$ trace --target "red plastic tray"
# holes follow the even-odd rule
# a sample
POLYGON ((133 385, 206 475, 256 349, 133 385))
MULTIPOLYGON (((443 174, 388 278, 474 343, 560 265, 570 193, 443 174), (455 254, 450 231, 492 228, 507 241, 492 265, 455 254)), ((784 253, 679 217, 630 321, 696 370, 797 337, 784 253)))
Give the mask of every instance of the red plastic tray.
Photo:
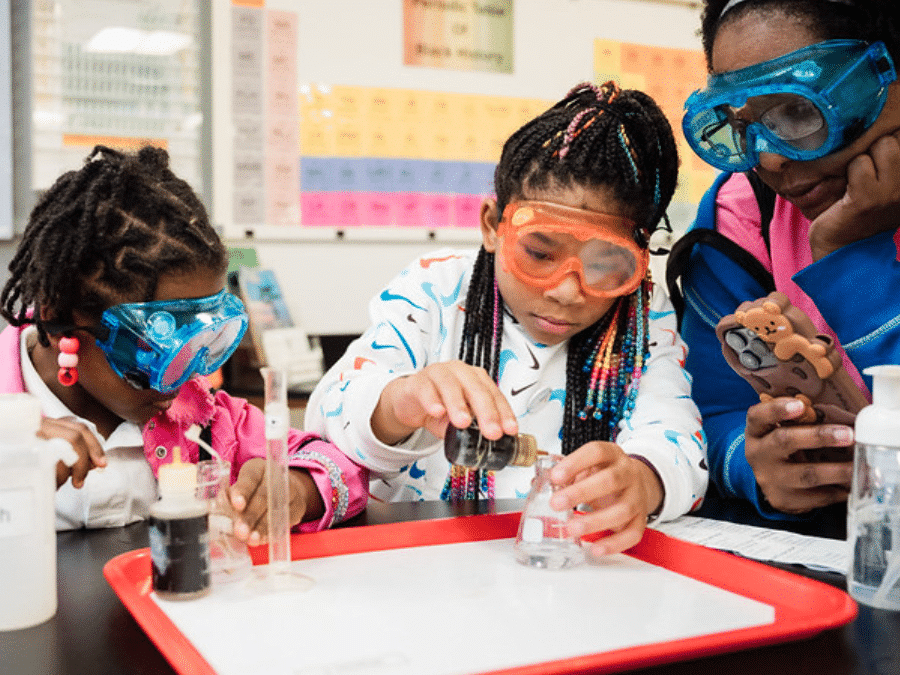
MULTIPOLYGON (((776 619, 771 624, 604 652, 508 670, 493 671, 493 675, 508 674, 535 675, 615 672, 809 637, 824 630, 850 623, 858 613, 856 603, 841 589, 730 554, 679 540, 648 528, 641 542, 627 552, 630 556, 739 595, 774 606, 776 619)), ((392 549, 515 537, 520 516, 519 512, 355 527, 292 536, 292 559, 304 559, 392 549)), ((173 667, 182 674, 214 674, 213 669, 150 596, 150 556, 147 548, 116 556, 104 566, 104 575, 121 600, 173 667)), ((265 563, 267 549, 260 547, 252 551, 255 564, 265 563)))

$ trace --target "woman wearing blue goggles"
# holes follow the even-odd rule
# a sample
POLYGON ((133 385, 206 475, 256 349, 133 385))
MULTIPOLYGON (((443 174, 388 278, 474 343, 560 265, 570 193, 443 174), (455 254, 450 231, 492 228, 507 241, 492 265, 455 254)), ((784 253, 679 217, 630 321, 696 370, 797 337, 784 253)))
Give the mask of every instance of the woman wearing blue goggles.
POLYGON ((683 127, 689 144, 703 160, 722 170, 698 208, 696 222, 675 246, 667 264, 667 283, 674 298, 682 297, 680 330, 689 348, 686 364, 707 434, 710 479, 723 495, 748 501, 764 517, 785 521, 830 506, 845 518, 853 463, 820 450, 852 446, 855 430, 848 424, 799 422, 805 405, 788 395, 764 401, 726 362, 714 328, 721 317, 734 313, 739 304, 779 291, 808 316, 819 334, 830 336, 847 372, 864 394, 872 384, 865 371, 871 366, 900 362, 897 318, 900 314, 900 217, 900 87, 894 67, 900 57, 900 5, 894 0, 702 0, 701 38, 710 74, 706 88, 693 94, 686 103, 683 127))
POLYGON ((802 48, 777 58, 738 70, 710 76, 706 89, 695 91, 686 102, 683 126, 685 136, 692 148, 704 161, 724 171, 746 171, 758 165, 760 152, 776 153, 788 158, 803 161, 825 156, 855 140, 872 125, 884 107, 890 83, 896 80, 894 64, 883 43, 868 44, 854 40, 830 40, 802 48))

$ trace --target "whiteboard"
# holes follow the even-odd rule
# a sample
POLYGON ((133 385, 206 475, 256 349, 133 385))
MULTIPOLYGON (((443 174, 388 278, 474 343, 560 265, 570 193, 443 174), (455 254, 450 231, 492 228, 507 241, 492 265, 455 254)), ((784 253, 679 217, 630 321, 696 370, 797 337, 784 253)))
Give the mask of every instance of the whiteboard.
MULTIPOLYGON (((639 0, 514 0, 514 73, 508 74, 451 70, 403 65, 403 0, 266 0, 265 8, 297 13, 297 82, 394 88, 558 100, 576 83, 594 78, 594 41, 598 38, 660 46, 699 50, 699 8, 688 4, 639 0)), ((246 239, 243 227, 233 224, 233 163, 235 136, 232 103, 231 4, 213 2, 213 109, 214 193, 212 214, 231 246, 255 245, 261 267, 273 269, 286 292, 292 317, 311 334, 360 334, 368 327, 367 304, 391 278, 416 257, 442 246, 476 247, 482 243, 477 229, 375 228, 333 229, 265 226, 253 228, 253 239, 246 239)), ((685 229, 693 212, 669 213, 677 230, 685 229)), ((654 278, 662 280, 663 260, 653 259, 654 278)))

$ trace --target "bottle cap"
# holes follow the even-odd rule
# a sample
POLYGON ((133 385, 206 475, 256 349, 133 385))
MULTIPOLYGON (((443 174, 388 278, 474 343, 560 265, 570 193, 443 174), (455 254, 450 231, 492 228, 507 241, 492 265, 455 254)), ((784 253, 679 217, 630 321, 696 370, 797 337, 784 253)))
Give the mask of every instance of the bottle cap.
POLYGON ((873 403, 865 407, 857 414, 854 433, 856 442, 865 444, 892 447, 900 446, 900 394, 900 365, 881 365, 867 368, 863 372, 873 378, 872 392, 873 396, 873 403))
POLYGON ((177 496, 194 495, 197 487, 197 465, 181 461, 181 446, 173 446, 173 459, 171 463, 160 466, 158 474, 158 485, 160 494, 164 496, 177 496))
POLYGON ((865 374, 872 376, 873 380, 872 396, 874 405, 892 409, 900 409, 900 365, 884 365, 870 367, 864 370, 865 374))
POLYGON ((517 436, 517 447, 516 452, 509 464, 513 466, 520 466, 524 467, 531 466, 536 462, 538 451, 537 441, 533 435, 522 433, 517 436))

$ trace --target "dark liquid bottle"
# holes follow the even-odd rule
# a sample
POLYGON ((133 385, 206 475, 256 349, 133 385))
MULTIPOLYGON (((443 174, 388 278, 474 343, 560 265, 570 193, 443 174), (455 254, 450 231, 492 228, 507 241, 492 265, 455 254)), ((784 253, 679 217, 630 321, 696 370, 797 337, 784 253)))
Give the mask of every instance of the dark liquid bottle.
POLYGON ((148 522, 150 530, 152 587, 161 597, 185 599, 202 595, 207 591, 210 585, 208 519, 205 513, 201 515, 181 518, 170 518, 151 515, 148 522))
POLYGON ((445 457, 453 464, 476 469, 499 470, 509 466, 530 466, 534 464, 539 453, 535 438, 528 434, 520 434, 516 436, 504 435, 496 440, 490 440, 483 437, 475 421, 466 429, 448 428, 444 438, 445 457))
POLYGON ((173 450, 174 462, 160 467, 158 479, 160 500, 151 505, 148 523, 151 554, 151 577, 153 590, 161 597, 168 599, 189 599, 203 595, 210 590, 210 569, 208 504, 196 497, 197 483, 197 465, 180 462, 180 449, 176 446, 173 450))

